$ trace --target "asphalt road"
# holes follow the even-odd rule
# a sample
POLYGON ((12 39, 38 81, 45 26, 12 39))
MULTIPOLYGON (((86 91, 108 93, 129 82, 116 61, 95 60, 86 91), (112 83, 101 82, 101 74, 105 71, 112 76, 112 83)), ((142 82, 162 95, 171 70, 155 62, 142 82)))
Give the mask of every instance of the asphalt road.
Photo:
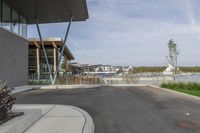
POLYGON ((81 108, 87 111, 93 118, 95 122, 95 132, 98 133, 200 133, 200 104, 198 101, 194 101, 164 90, 161 90, 148 87, 97 87, 99 88, 64 90, 34 90, 18 93, 14 95, 17 99, 16 104, 60 104, 73 105, 81 108))

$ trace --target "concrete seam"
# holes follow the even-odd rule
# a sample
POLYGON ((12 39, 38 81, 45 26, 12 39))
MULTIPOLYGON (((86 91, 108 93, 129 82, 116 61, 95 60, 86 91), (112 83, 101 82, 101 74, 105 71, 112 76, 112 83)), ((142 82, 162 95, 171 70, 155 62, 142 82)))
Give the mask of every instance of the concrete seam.
POLYGON ((24 129, 24 133, 31 127, 40 120, 42 119, 40 118, 43 118, 47 113, 53 109, 56 105, 55 104, 52 108, 43 115, 36 121, 33 123, 31 124, 33 125, 29 126, 25 131, 24 129))
MULTIPOLYGON (((83 128, 82 128, 82 133, 85 133, 85 126, 86 126, 87 120, 86 116, 84 114, 82 111, 86 112, 87 113, 87 112, 79 108, 74 106, 68 106, 74 109, 80 113, 84 116, 85 122, 83 128), (81 110, 82 110, 82 111, 81 110)), ((92 122, 94 124, 93 119, 91 118, 92 119, 92 122)), ((91 132, 91 133, 94 133, 94 132, 91 132)), ((89 116, 92 117, 88 114, 89 116)), ((95 128, 95 127, 94 127, 95 128)))
POLYGON ((81 132, 83 133, 85 128, 86 122, 87 121, 85 115, 80 111, 72 107, 74 109, 80 113, 84 116, 84 124, 82 128, 82 131, 81 132))

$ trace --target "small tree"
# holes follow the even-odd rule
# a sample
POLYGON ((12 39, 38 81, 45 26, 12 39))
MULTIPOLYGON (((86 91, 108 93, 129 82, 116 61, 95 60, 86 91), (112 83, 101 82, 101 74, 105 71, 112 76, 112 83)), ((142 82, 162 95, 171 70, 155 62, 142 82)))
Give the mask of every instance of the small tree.
POLYGON ((66 70, 68 63, 68 62, 64 57, 62 64, 61 63, 61 68, 64 70, 66 70))
POLYGON ((169 39, 168 46, 169 50, 168 63, 172 66, 174 67, 173 74, 174 83, 175 81, 176 83, 175 78, 175 74, 179 73, 180 71, 177 66, 177 58, 179 54, 178 50, 177 49, 177 44, 171 39, 170 41, 169 39))
POLYGON ((70 72, 70 66, 67 59, 65 58, 64 57, 63 62, 61 65, 62 70, 63 69, 65 73, 70 72))
POLYGON ((175 74, 177 71, 177 56, 179 55, 179 51, 177 49, 177 45, 172 39, 170 40, 169 41, 168 46, 169 50, 169 54, 168 59, 169 57, 169 62, 175 69, 175 74))

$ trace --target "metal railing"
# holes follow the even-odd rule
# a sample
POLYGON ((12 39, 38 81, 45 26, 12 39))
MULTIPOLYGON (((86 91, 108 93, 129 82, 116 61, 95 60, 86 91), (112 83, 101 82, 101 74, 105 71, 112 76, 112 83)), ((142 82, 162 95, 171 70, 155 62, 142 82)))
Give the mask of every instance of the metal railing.
POLYGON ((181 82, 185 83, 192 82, 200 83, 200 73, 185 73, 181 74, 167 75, 160 73, 139 73, 141 74, 126 75, 118 76, 108 77, 104 77, 103 79, 106 84, 146 84, 159 85, 163 83, 174 82, 181 82))
MULTIPOLYGON (((103 84, 103 82, 102 78, 89 76, 60 76, 60 77, 56 79, 55 84, 58 85, 71 85, 86 84, 103 84)), ((50 79, 40 79, 40 81, 39 81, 36 79, 30 79, 29 82, 30 85, 50 85, 51 83, 50 79)))
MULTIPOLYGON (((60 85, 66 85, 85 84, 105 84, 109 85, 116 84, 144 84, 159 85, 163 83, 174 82, 181 82, 185 83, 192 82, 200 83, 200 73, 185 73, 181 74, 167 75, 160 73, 139 73, 137 74, 127 74, 111 76, 100 77, 98 76, 68 76, 70 75, 64 76, 58 76, 60 77, 56 80, 55 84, 60 85)), ((29 79, 29 84, 32 85, 47 85, 51 84, 51 83, 50 79, 40 79, 40 81, 39 82, 36 78, 33 78, 29 79)))

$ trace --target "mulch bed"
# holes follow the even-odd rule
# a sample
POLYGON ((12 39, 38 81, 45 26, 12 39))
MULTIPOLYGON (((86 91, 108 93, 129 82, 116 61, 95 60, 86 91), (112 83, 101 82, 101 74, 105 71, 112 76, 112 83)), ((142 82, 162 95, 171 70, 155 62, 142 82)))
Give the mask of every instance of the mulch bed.
POLYGON ((22 116, 24 113, 22 112, 10 112, 8 113, 6 118, 1 120, 0 118, 0 125, 1 125, 6 122, 16 117, 22 116))

